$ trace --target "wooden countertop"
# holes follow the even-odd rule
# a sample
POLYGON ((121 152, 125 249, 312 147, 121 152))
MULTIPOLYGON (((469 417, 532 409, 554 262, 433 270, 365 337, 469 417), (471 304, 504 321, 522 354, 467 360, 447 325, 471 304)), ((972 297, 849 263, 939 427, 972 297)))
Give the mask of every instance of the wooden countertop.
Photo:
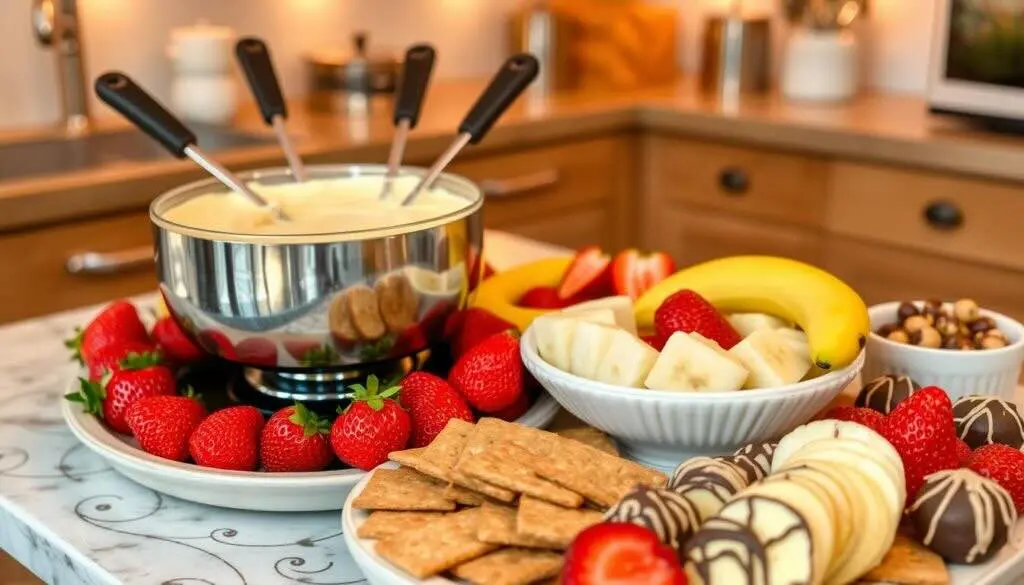
MULTIPOLYGON (((684 78, 672 86, 622 93, 569 93, 550 95, 529 94, 516 103, 481 145, 465 150, 465 156, 614 131, 645 131, 676 134, 899 165, 912 166, 1001 180, 1024 181, 1024 140, 972 131, 956 120, 931 116, 922 98, 867 93, 849 104, 823 105, 786 102, 776 95, 745 96, 734 105, 699 93, 693 80, 684 78)), ((204 176, 191 162, 169 159, 142 163, 119 163, 95 170, 0 183, 0 231, 126 210, 139 210, 164 190, 204 176)), ((389 102, 374 103, 370 113, 363 117, 311 113, 301 104, 293 104, 289 126, 307 163, 384 162, 392 134, 389 102)), ((406 151, 407 164, 428 164, 445 148, 460 120, 482 87, 481 81, 442 82, 431 90, 417 129, 413 133, 406 151)), ((284 164, 276 143, 219 153, 217 159, 236 170, 284 164)), ((235 124, 238 129, 269 134, 251 106, 243 108, 235 124)), ((9 142, 33 137, 30 132, 0 134, 0 141, 9 142)), ((101 120, 100 130, 121 127, 121 121, 101 120)))

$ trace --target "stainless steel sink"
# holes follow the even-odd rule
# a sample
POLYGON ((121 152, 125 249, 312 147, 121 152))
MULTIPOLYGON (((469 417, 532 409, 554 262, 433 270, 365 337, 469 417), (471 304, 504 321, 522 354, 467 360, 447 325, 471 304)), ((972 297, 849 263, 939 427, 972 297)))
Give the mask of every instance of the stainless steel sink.
MULTIPOLYGON (((172 158, 161 146, 136 129, 111 132, 98 132, 75 138, 58 138, 0 144, 0 181, 58 174, 99 168, 113 163, 129 161, 147 161, 172 158)), ((214 127, 195 124, 191 126, 198 139, 196 143, 208 153, 239 147, 274 143, 273 136, 251 134, 214 127)))

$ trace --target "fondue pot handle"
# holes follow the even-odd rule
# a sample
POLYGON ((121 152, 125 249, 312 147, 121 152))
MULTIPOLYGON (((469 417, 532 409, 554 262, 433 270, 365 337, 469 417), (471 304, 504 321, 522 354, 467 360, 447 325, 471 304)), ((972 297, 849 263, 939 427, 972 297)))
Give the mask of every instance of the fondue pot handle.
POLYGON ((435 49, 429 44, 418 44, 410 47, 406 52, 394 110, 394 122, 396 126, 403 120, 407 120, 410 130, 416 126, 435 60, 435 49))
POLYGON ((102 74, 95 80, 95 92, 102 101, 115 110, 152 138, 160 143, 177 158, 185 158, 186 148, 195 144, 197 140, 195 134, 129 77, 123 73, 114 71, 102 74))
POLYGON ((283 119, 287 119, 287 109, 275 71, 267 45, 261 39, 254 37, 245 37, 238 41, 235 48, 236 57, 257 102, 265 122, 270 125, 275 116, 279 116, 283 119))
POLYGON ((497 120, 535 78, 539 71, 539 62, 532 54, 520 53, 509 57, 501 67, 488 86, 459 126, 460 134, 469 136, 469 144, 476 144, 481 140, 497 120))

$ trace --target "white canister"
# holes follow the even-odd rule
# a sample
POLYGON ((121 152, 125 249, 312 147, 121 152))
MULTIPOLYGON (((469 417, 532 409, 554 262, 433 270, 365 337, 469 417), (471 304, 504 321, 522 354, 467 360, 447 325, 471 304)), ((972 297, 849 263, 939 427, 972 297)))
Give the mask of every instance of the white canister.
POLYGON ((232 55, 235 32, 229 27, 211 25, 204 21, 199 21, 196 25, 176 28, 171 31, 167 53, 172 62, 175 73, 184 75, 211 74, 220 74, 232 71, 232 55))
POLYGON ((235 78, 227 74, 220 75, 180 75, 172 83, 171 94, 172 108, 179 117, 191 121, 210 124, 225 124, 231 121, 237 109, 237 97, 235 78))
POLYGON ((856 37, 849 30, 827 31, 818 31, 799 28, 794 30, 786 42, 781 75, 781 91, 786 98, 797 100, 816 101, 842 101, 855 96, 858 83, 858 55, 856 37))

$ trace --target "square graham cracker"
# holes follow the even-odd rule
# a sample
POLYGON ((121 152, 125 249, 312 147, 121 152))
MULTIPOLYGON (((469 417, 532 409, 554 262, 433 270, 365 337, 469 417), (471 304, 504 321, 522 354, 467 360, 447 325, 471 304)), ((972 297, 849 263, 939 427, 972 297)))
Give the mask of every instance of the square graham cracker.
POLYGON ((477 585, 526 585, 555 576, 560 572, 564 561, 560 553, 514 548, 506 548, 491 553, 456 567, 451 571, 455 577, 477 585))
POLYGON ((357 537, 367 539, 382 539, 407 530, 415 528, 442 517, 445 513, 439 512, 378 511, 373 511, 365 521, 357 530, 357 537))
POLYGON ((545 542, 564 550, 580 532, 602 520, 602 513, 594 510, 564 508, 536 499, 524 496, 520 501, 516 519, 516 530, 519 535, 545 542))
POLYGON ((477 538, 481 541, 500 545, 532 548, 551 549, 559 549, 553 544, 542 540, 521 535, 517 531, 516 527, 517 517, 517 509, 507 506, 487 503, 481 507, 481 516, 478 526, 477 538))
POLYGON ((535 456, 515 443, 509 442, 494 442, 473 454, 461 458, 455 470, 459 474, 519 493, 527 495, 569 508, 575 508, 583 505, 583 498, 578 494, 537 476, 532 470, 529 462, 535 456))
POLYGON ((577 427, 556 431, 556 434, 564 438, 570 439, 585 444, 612 455, 618 456, 619 452, 614 440, 598 429, 591 427, 577 427))
POLYGON ((364 489, 355 499, 352 504, 352 508, 367 510, 411 511, 455 511, 456 503, 444 496, 445 486, 413 469, 400 468, 398 469, 376 469, 364 489))
POLYGON ((417 578, 423 579, 435 575, 484 555, 496 549, 498 545, 480 542, 476 537, 481 513, 480 508, 469 508, 440 518, 413 529, 405 531, 379 541, 376 546, 376 552, 384 559, 417 578))

